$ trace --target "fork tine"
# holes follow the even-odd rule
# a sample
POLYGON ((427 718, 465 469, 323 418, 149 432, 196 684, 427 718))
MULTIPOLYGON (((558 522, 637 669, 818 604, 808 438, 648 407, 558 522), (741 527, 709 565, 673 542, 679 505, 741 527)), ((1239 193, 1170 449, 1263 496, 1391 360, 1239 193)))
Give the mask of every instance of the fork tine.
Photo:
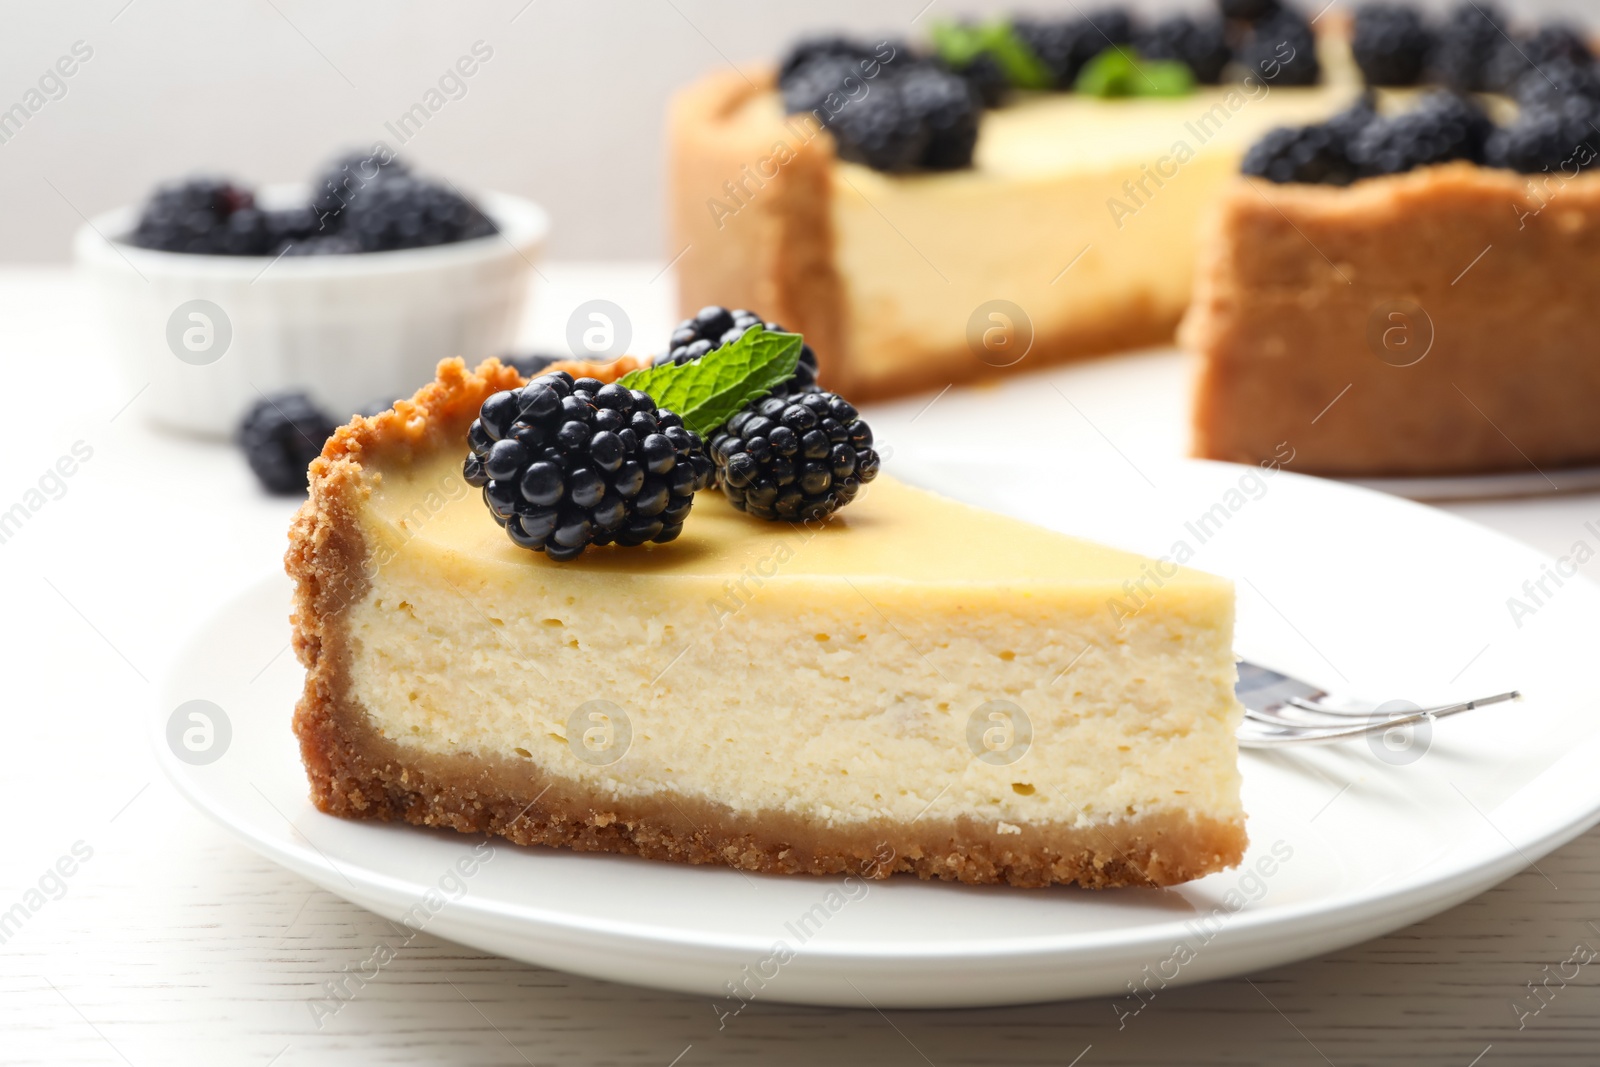
POLYGON ((1442 718, 1483 707, 1521 698, 1520 691, 1511 691, 1482 698, 1395 715, 1358 726, 1342 728, 1274 716, 1269 713, 1246 710, 1248 721, 1267 724, 1273 732, 1240 730, 1239 741, 1240 748, 1274 748, 1300 744, 1321 744, 1345 740, 1427 720, 1442 718))

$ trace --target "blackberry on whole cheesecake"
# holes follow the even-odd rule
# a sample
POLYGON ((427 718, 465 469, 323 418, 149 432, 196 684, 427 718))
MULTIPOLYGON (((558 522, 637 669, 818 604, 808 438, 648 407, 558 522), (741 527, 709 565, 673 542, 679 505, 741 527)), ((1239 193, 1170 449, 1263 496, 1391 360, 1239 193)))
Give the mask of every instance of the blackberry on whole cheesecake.
POLYGON ((1323 123, 1305 126, 1275 128, 1258 140, 1247 152, 1241 166, 1242 173, 1280 183, 1299 183, 1347 185, 1360 175, 1350 156, 1352 140, 1376 117, 1373 100, 1369 93, 1351 107, 1323 123))
POLYGON ((1010 96, 1012 89, 1011 82, 1004 69, 996 58, 988 52, 979 52, 963 65, 952 70, 966 81, 985 108, 994 108, 1002 106, 1010 96))
POLYGON ((914 122, 927 131, 927 142, 918 160, 920 168, 931 170, 959 169, 970 165, 977 139, 982 103, 974 87, 964 78, 934 63, 921 63, 905 69, 896 78, 902 104, 914 122))
POLYGON ((710 453, 716 472, 716 484, 734 507, 767 520, 801 521, 822 519, 854 499, 861 486, 877 476, 880 464, 871 429, 848 402, 831 392, 815 391, 792 396, 770 396, 746 406, 712 437, 710 453))
POLYGON ((387 179, 370 185, 346 207, 340 232, 354 239, 364 252, 406 249, 463 241, 494 234, 498 229, 478 207, 446 185, 408 176, 387 179))
POLYGON ((1353 56, 1368 86, 1404 86, 1416 84, 1422 76, 1434 38, 1415 9, 1403 3, 1367 3, 1356 10, 1351 45, 1353 56))
POLYGON ((849 63, 857 74, 864 73, 859 66, 860 62, 892 63, 910 53, 907 47, 902 41, 888 39, 873 42, 837 35, 823 35, 801 39, 791 46, 780 63, 778 76, 780 87, 800 70, 819 58, 842 59, 849 63))
POLYGON ((336 430, 336 424, 303 392, 283 392, 264 397, 249 409, 238 430, 237 439, 251 469, 265 489, 274 494, 285 495, 304 492, 307 485, 307 467, 321 452, 327 439, 336 430))
POLYGON ((931 142, 931 130, 904 95, 897 78, 880 78, 862 95, 845 103, 830 119, 828 126, 834 137, 839 158, 890 173, 912 171, 920 165, 931 142))
POLYGON ((1183 14, 1174 14, 1135 32, 1133 43, 1139 55, 1147 59, 1181 61, 1189 67, 1197 84, 1218 84, 1231 57, 1223 22, 1217 18, 1193 17, 1183 14))
POLYGON ((1381 117, 1366 125, 1351 142, 1350 156, 1362 175, 1369 176, 1399 173, 1421 166, 1457 160, 1483 163, 1486 143, 1493 128, 1487 115, 1475 101, 1455 93, 1436 91, 1426 95, 1412 109, 1393 116, 1381 117))
POLYGON ((1278 0, 1219 0, 1218 7, 1223 17, 1229 20, 1245 22, 1254 22, 1277 13, 1282 8, 1278 0))
POLYGON ((469 455, 462 466, 466 482, 481 489, 490 512, 517 546, 543 552, 554 561, 571 561, 591 545, 663 543, 676 539, 692 506, 695 492, 710 485, 713 471, 700 436, 686 429, 678 414, 660 407, 642 392, 558 371, 536 378, 523 387, 488 396, 468 432, 469 455))
POLYGON ((1049 70, 1055 88, 1064 91, 1072 89, 1083 67, 1103 51, 1114 46, 1130 44, 1134 36, 1132 19, 1125 11, 1115 8, 1103 8, 1085 14, 1056 19, 1018 18, 1013 23, 1014 33, 1049 70))
POLYGON ((1321 74, 1320 62, 1316 53, 1314 32, 1303 16, 1293 9, 1283 8, 1254 22, 1234 50, 1234 57, 1242 66, 1274 86, 1304 86, 1317 84, 1321 74))
POLYGON ((1577 97, 1600 102, 1600 69, 1593 63, 1582 63, 1555 59, 1536 70, 1525 73, 1512 88, 1512 92, 1522 112, 1560 107, 1568 98, 1577 97))
MULTIPOLYGON (((760 324, 770 331, 783 332, 783 327, 775 322, 764 322, 756 313, 743 309, 730 310, 720 306, 712 305, 701 309, 696 315, 679 323, 672 334, 667 351, 657 356, 654 361, 658 365, 669 363, 685 363, 698 359, 713 350, 739 339, 753 326, 760 324)), ((803 343, 794 375, 783 389, 784 393, 814 390, 818 365, 816 355, 809 345, 803 343)))
POLYGON ((254 197, 248 189, 225 179, 201 177, 158 188, 145 204, 133 232, 127 240, 135 246, 162 251, 197 254, 215 254, 223 242, 221 238, 232 216, 241 211, 254 211, 254 197))
POLYGON ((1430 80, 1458 92, 1487 91, 1490 87, 1490 65, 1506 39, 1504 20, 1497 7, 1486 1, 1466 0, 1454 9, 1439 28, 1429 56, 1430 80))
POLYGON ((1592 162, 1600 151, 1600 134, 1596 128, 1600 121, 1600 109, 1593 100, 1574 94, 1550 105, 1523 111, 1512 125, 1498 128, 1489 136, 1485 150, 1486 162, 1490 165, 1527 173, 1552 172, 1574 167, 1580 168, 1592 162))
POLYGON ((1530 36, 1516 40, 1502 39, 1491 60, 1485 76, 1486 84, 1496 92, 1510 91, 1525 75, 1542 71, 1554 64, 1592 65, 1595 58, 1582 34, 1572 26, 1559 22, 1545 24, 1530 36))

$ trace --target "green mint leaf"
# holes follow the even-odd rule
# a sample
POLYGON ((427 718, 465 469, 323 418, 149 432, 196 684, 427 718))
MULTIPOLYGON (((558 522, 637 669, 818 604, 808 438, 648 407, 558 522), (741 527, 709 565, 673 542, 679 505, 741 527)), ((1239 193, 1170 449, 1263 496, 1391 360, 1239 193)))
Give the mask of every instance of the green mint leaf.
POLYGON ((1076 92, 1097 97, 1167 97, 1187 95, 1193 91, 1195 84, 1191 69, 1180 61, 1144 60, 1124 48, 1110 47, 1099 53, 1081 69, 1074 86, 1076 92))
POLYGON ((1008 20, 998 19, 979 28, 984 47, 995 59, 1013 85, 1023 89, 1043 90, 1051 87, 1054 79, 1045 64, 1015 32, 1008 20))
POLYGON ((659 407, 678 413, 688 429, 706 438, 747 404, 765 396, 794 376, 803 342, 800 334, 770 331, 757 324, 731 344, 725 344, 697 360, 681 364, 667 364, 634 370, 618 380, 621 386, 645 391, 659 407))
POLYGON ((932 25, 930 34, 937 57, 953 70, 961 71, 971 64, 985 49, 982 31, 974 25, 957 23, 942 19, 932 25))

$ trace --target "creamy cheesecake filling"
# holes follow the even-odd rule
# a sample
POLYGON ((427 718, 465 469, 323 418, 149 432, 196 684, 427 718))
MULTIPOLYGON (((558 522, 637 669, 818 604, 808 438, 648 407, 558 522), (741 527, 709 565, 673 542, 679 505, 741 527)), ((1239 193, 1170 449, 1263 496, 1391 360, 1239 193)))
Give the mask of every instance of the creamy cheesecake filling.
MULTIPOLYGON (((1205 88, 1180 98, 1101 99, 1068 93, 1033 94, 985 113, 972 168, 931 174, 895 175, 840 161, 833 169, 831 183, 833 247, 850 359, 872 388, 901 377, 927 358, 969 351, 975 311, 999 299, 1021 308, 1034 339, 1042 344, 1105 333, 1158 338, 1174 325, 1190 299, 1200 221, 1239 166, 1245 149, 1270 127, 1318 121, 1350 103, 1360 91, 1360 77, 1341 41, 1321 45, 1324 79, 1317 87, 1275 87, 1261 80, 1205 88), (1128 324, 1146 321, 1143 333, 1128 324)), ((754 94, 728 122, 736 129, 805 130, 804 118, 784 118, 777 94, 754 94)), ((1017 327, 1012 314, 997 319, 978 314, 979 330, 1017 327)))
POLYGON ((382 735, 418 752, 522 759, 535 775, 573 780, 601 795, 623 798, 664 794, 703 798, 740 813, 783 812, 829 827, 955 817, 992 821, 998 833, 1029 824, 1085 825, 1168 813, 1240 823, 1230 583, 1186 569, 1164 578, 1145 608, 1118 625, 1107 603, 1128 603, 1123 581, 1149 581, 1149 561, 965 507, 882 479, 818 532, 748 519, 711 495, 699 501, 680 541, 631 551, 597 552, 564 566, 512 547, 447 456, 377 476, 364 520, 373 554, 365 596, 348 609, 351 696, 382 735), (1028 732, 1015 708, 1025 713, 1032 737, 1014 763, 997 757, 1028 732))

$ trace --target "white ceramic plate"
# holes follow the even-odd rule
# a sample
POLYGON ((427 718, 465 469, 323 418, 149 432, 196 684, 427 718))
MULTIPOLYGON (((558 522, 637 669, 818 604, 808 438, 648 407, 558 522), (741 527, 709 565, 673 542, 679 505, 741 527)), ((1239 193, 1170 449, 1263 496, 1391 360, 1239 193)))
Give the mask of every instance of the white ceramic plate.
MULTIPOLYGON (((1190 363, 1182 352, 1164 349, 1107 357, 1016 376, 994 384, 929 393, 869 408, 869 418, 880 439, 911 447, 935 446, 949 440, 975 441, 1002 438, 1010 445, 1031 444, 1056 457, 1084 453, 1139 465, 1170 462, 1188 455, 1190 363)), ((1491 474, 1404 478, 1348 479, 1351 483, 1416 500, 1443 501, 1524 497, 1600 489, 1600 466, 1538 470, 1531 466, 1524 470, 1491 474)))
POLYGON ((405 826, 341 821, 312 809, 288 720, 303 676, 286 649, 288 582, 276 577, 219 612, 193 641, 152 716, 154 748, 173 780, 194 803, 257 850, 332 892, 398 921, 391 951, 417 929, 487 951, 582 974, 700 994, 721 1014, 749 999, 877 1007, 980 1005, 1105 996, 1120 1014, 1136 1012, 1151 990, 1279 965, 1368 939, 1436 913, 1504 879, 1600 820, 1600 715, 1592 679, 1593 637, 1600 629, 1600 588, 1571 577, 1514 619, 1506 602, 1554 566, 1529 548, 1433 509, 1333 482, 1208 463, 1020 464, 988 470, 932 452, 902 449, 893 467, 905 476, 1058 528, 1161 556, 1187 544, 1194 565, 1235 577, 1239 590, 1238 651, 1253 660, 1376 699, 1432 700, 1521 688, 1527 701, 1439 722, 1430 736, 1243 758, 1251 849, 1243 867, 1171 890, 1019 890, 926 883, 904 877, 852 887, 837 879, 762 877, 726 870, 515 846, 405 826), (175 710, 192 699, 212 702, 228 720, 231 737, 213 731, 209 763, 192 766, 172 739, 175 710))

